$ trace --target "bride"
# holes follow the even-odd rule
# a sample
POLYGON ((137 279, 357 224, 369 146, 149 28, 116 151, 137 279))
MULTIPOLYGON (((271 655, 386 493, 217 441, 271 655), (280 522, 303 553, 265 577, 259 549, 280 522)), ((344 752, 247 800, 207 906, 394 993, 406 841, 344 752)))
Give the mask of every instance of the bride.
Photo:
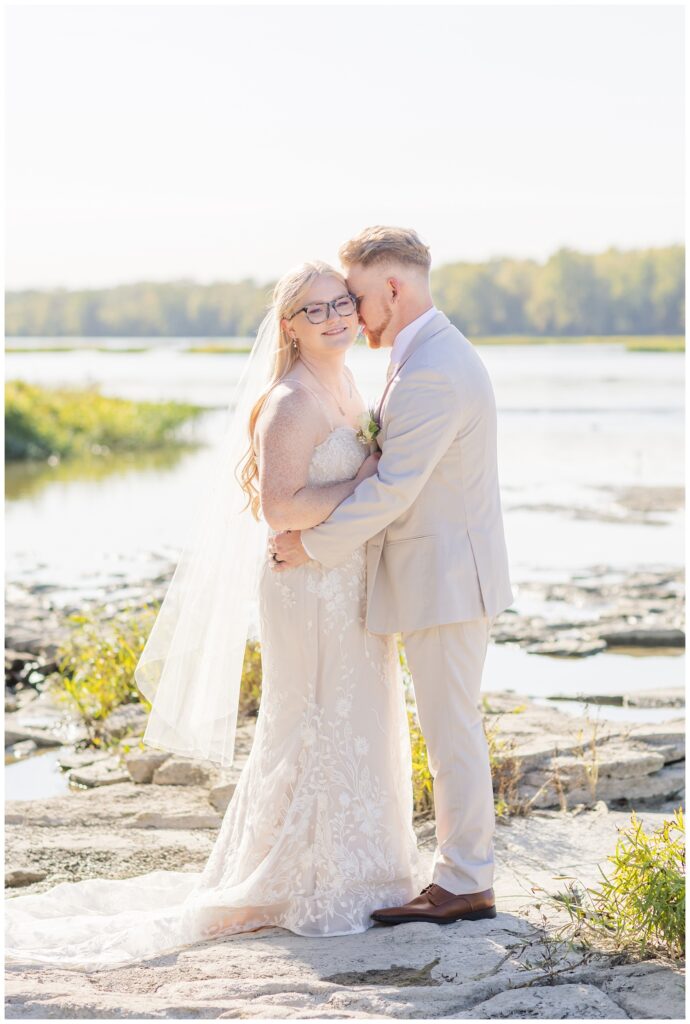
POLYGON ((252 586, 256 581, 263 671, 262 697, 253 746, 205 867, 200 873, 160 870, 125 879, 86 879, 6 901, 6 954, 10 961, 90 968, 114 967, 217 936, 278 925, 300 935, 342 935, 368 929, 373 909, 405 903, 416 891, 417 850, 412 823, 409 732, 395 638, 365 630, 365 547, 331 570, 312 561, 286 572, 271 571, 265 532, 309 528, 322 522, 367 477, 376 473, 378 458, 358 435, 357 420, 366 409, 344 360, 359 331, 356 304, 340 272, 318 261, 288 273, 278 283, 239 390, 210 500, 204 500, 196 541, 184 552, 135 673, 136 683, 153 704, 144 740, 151 745, 228 765, 232 760, 238 694, 252 586))

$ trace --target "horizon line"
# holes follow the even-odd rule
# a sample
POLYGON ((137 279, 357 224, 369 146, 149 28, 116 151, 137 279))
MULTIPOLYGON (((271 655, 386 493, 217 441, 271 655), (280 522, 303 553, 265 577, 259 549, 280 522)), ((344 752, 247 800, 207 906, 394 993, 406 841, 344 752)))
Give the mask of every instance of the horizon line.
MULTIPOLYGON (((76 286, 68 285, 33 285, 5 288, 5 295, 27 292, 83 292, 109 290, 140 285, 150 285, 183 284, 210 287, 214 285, 249 283, 256 287, 269 287, 279 279, 273 275, 262 280, 252 274, 241 277, 231 278, 218 278, 205 281, 185 276, 160 279, 150 278, 140 278, 136 280, 123 280, 109 284, 76 286)), ((541 260, 534 257, 503 254, 491 256, 484 259, 452 259, 431 267, 431 273, 442 268, 459 265, 484 265, 494 262, 510 261, 536 264, 542 266, 560 252, 567 251, 586 256, 602 255, 614 251, 622 253, 646 252, 665 249, 686 247, 683 240, 660 245, 643 245, 623 248, 615 244, 610 244, 605 248, 597 250, 580 249, 570 245, 562 245, 553 250, 548 256, 541 260)))

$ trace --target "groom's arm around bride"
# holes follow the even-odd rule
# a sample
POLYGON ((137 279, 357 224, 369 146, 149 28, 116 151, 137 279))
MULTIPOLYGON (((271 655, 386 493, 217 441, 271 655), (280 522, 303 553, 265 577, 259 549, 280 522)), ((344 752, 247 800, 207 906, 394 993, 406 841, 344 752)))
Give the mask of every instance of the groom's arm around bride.
POLYGON ((372 916, 388 925, 414 920, 443 921, 495 916, 493 837, 495 822, 489 754, 478 704, 491 620, 512 602, 497 472, 496 406, 487 370, 472 345, 433 304, 429 282, 430 252, 413 231, 395 228, 370 228, 340 250, 349 289, 358 299, 360 319, 371 347, 393 346, 388 384, 379 407, 381 457, 377 473, 361 483, 321 524, 302 533, 304 551, 297 534, 283 534, 274 539, 277 556, 289 568, 308 556, 330 568, 343 563, 354 549, 367 543, 367 628, 374 633, 401 634, 413 680, 418 711, 433 777, 437 841, 431 886, 404 908, 383 908, 372 916))
POLYGON ((346 265, 349 287, 360 299, 360 316, 371 344, 372 337, 383 346, 396 342, 410 325, 412 332, 386 393, 380 414, 381 430, 377 439, 382 450, 377 474, 367 479, 320 526, 275 538, 276 553, 286 569, 309 556, 329 568, 342 563, 358 547, 367 542, 368 628, 375 632, 398 632, 497 614, 512 602, 503 529, 497 467, 495 402, 489 375, 474 348, 440 311, 433 310, 427 269, 392 258, 380 263, 346 265), (377 333, 379 317, 388 322, 388 330, 377 333), (409 320, 421 307, 423 315, 409 320), (414 320, 423 322, 415 333, 414 320))

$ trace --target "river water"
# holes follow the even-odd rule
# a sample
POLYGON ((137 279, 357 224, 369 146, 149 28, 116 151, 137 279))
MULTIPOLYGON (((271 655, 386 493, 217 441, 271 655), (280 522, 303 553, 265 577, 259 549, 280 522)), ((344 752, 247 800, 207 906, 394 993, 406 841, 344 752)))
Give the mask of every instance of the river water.
MULTIPOLYGON (((616 500, 623 488, 678 488, 683 486, 683 355, 675 353, 633 353, 616 344, 477 347, 493 381, 499 416, 499 465, 511 568, 515 581, 546 575, 553 578, 600 563, 620 567, 683 563, 682 511, 669 509, 629 518, 616 500)), ((47 467, 9 466, 7 476, 7 570, 10 579, 33 578, 63 585, 95 583, 113 573, 156 574, 154 554, 176 557, 183 543, 194 500, 208 470, 211 447, 179 455, 171 452, 101 462, 47 467)), ((53 386, 98 384, 104 394, 151 400, 180 399, 208 406, 210 411, 188 433, 206 445, 220 438, 226 406, 247 357, 243 355, 199 355, 183 351, 188 342, 167 340, 140 354, 82 351, 59 353, 11 353, 6 356, 6 376, 53 386)), ((365 400, 375 402, 384 381, 388 353, 357 347, 348 358, 365 400)))
MULTIPOLYGON (((683 354, 627 352, 621 344, 600 345, 477 346, 493 382, 498 407, 499 464, 508 548, 519 611, 526 607, 528 595, 521 597, 519 583, 532 579, 562 580, 603 565, 622 572, 641 567, 681 566, 683 562, 683 520, 677 493, 683 485, 683 354), (629 511, 623 494, 633 488, 649 499, 647 510, 629 511)), ((104 584, 151 579, 180 554, 198 496, 209 470, 213 443, 221 438, 226 406, 247 357, 240 354, 192 354, 187 339, 92 340, 92 345, 107 345, 111 351, 23 352, 6 354, 6 376, 52 386, 97 384, 104 394, 140 399, 193 401, 209 409, 187 432, 198 449, 51 466, 10 465, 7 470, 6 549, 8 582, 38 583, 56 588, 50 594, 56 604, 78 606, 80 597, 97 596, 104 584), (127 344, 147 347, 140 354, 112 351, 127 344)), ((575 662, 527 655, 522 650, 491 647, 487 661, 485 690, 513 689, 535 697, 600 689, 605 676, 607 692, 682 685, 682 657, 601 655, 575 662)), ((356 347, 347 358, 366 400, 374 403, 384 384, 388 352, 356 347)), ((654 712, 629 713, 628 717, 658 718, 654 712)), ((622 709, 609 709, 608 717, 620 716, 622 709)))

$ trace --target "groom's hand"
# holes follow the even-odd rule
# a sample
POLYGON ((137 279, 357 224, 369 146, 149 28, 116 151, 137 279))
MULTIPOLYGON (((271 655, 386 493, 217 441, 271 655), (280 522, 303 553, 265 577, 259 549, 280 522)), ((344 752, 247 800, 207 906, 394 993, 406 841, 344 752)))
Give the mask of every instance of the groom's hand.
POLYGON ((298 530, 281 532, 272 537, 269 543, 269 550, 272 556, 271 561, 271 570, 278 572, 297 567, 310 560, 301 542, 301 532, 298 530))

